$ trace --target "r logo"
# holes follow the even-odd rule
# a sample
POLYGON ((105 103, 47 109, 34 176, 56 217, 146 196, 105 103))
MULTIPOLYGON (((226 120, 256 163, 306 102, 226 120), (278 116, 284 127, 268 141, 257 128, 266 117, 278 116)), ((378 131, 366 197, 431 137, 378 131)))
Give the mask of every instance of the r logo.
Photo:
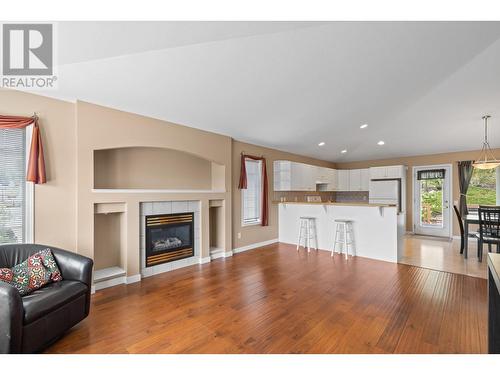
POLYGON ((3 24, 3 76, 24 76, 28 75, 35 76, 53 75, 53 28, 52 24, 3 24))

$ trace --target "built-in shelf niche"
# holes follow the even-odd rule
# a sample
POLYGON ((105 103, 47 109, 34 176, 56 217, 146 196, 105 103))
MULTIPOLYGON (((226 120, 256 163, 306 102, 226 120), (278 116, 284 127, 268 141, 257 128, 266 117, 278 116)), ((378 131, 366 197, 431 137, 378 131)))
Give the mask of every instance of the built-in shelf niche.
POLYGON ((94 192, 101 192, 105 190, 121 190, 125 191, 144 190, 181 191, 225 191, 225 166, 185 152, 171 149, 150 147, 126 147, 100 150, 94 150, 94 192))
POLYGON ((210 230, 209 234, 210 244, 210 253, 223 252, 225 248, 225 221, 224 200, 209 200, 209 224, 210 230))
POLYGON ((125 275, 126 263, 126 207, 125 203, 99 203, 94 205, 94 282, 100 282, 125 275))

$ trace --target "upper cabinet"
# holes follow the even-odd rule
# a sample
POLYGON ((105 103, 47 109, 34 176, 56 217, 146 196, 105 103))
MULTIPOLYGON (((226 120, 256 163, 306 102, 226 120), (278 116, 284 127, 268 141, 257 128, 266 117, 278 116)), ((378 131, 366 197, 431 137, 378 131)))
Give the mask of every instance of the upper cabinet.
POLYGON ((369 191, 369 189, 370 173, 369 168, 365 168, 367 169, 361 169, 361 191, 369 191))
POLYGON ((369 169, 370 178, 371 180, 378 179, 386 179, 405 178, 405 167, 401 165, 396 166, 373 167, 369 169))
POLYGON ((361 189, 361 170, 359 169, 353 169, 348 171, 349 173, 349 191, 360 191, 361 189))
POLYGON ((274 174, 274 191, 316 191, 316 185, 315 181, 317 172, 316 167, 306 164, 279 160, 273 162, 274 174))
POLYGON ((274 175, 274 191, 369 191, 370 169, 339 170, 283 160, 278 160, 273 163, 274 175))
POLYGON ((338 176, 337 170, 329 168, 320 167, 316 167, 316 174, 315 181, 316 187, 318 191, 335 191, 337 186, 338 176))
POLYGON ((336 191, 349 191, 350 189, 350 170, 339 170, 337 171, 338 175, 338 182, 336 187, 336 191))
POLYGON ((348 191, 369 191, 369 179, 370 181, 369 173, 369 169, 353 169, 349 171, 349 186, 348 191))

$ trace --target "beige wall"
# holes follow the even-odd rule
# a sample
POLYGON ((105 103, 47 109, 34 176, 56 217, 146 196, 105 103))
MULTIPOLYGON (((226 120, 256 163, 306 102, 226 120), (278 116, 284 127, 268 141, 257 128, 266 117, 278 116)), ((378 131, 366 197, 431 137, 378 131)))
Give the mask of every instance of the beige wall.
POLYGON ((201 204, 201 247, 202 257, 209 257, 209 208, 210 200, 224 200, 224 217, 226 218, 223 233, 225 237, 225 251, 231 251, 231 138, 159 120, 79 101, 76 105, 77 127, 77 162, 78 166, 77 185, 78 208, 77 213, 77 247, 79 253, 94 257, 94 205, 101 203, 123 202, 126 208, 125 221, 121 228, 124 235, 127 277, 140 273, 140 218, 139 211, 141 202, 199 200, 201 204), (203 158, 224 167, 224 174, 219 169, 217 175, 224 180, 213 183, 225 187, 225 192, 202 193, 142 192, 133 194, 120 192, 97 192, 91 191, 94 185, 93 160, 95 150, 122 148, 130 147, 150 147, 181 151, 199 158, 203 158))
POLYGON ((94 151, 94 188, 99 189, 107 188, 138 189, 211 189, 212 184, 211 175, 211 162, 184 152, 160 148, 131 147, 125 148, 98 150, 94 151))
POLYGON ((249 144, 233 140, 232 165, 232 173, 233 177, 232 184, 232 207, 233 248, 237 248, 253 244, 278 238, 278 206, 272 203, 273 195, 273 164, 274 160, 288 160, 320 166, 332 168, 336 166, 330 162, 315 159, 249 144), (265 157, 267 169, 269 189, 269 226, 263 227, 259 225, 245 226, 241 226, 241 192, 238 188, 238 184, 240 175, 240 157, 242 152, 252 155, 265 157), (242 238, 237 238, 240 232, 242 238))
MULTIPOLYGON (((412 168, 415 166, 422 166, 442 164, 452 164, 452 202, 459 200, 459 189, 458 176, 457 161, 473 160, 477 158, 479 151, 467 151, 463 152, 447 153, 387 159, 346 163, 338 163, 336 168, 340 169, 363 168, 388 165, 405 165, 408 167, 407 174, 407 189, 406 199, 407 215, 406 219, 408 231, 412 231, 413 215, 413 206, 412 201, 413 183, 412 168)), ((460 235, 459 228, 454 214, 453 216, 453 231, 454 235, 460 235)), ((500 158, 500 149, 495 149, 494 153, 497 158, 500 158)))
POLYGON ((210 248, 223 249, 224 247, 224 240, 225 242, 224 233, 224 206, 218 207, 210 207, 210 248))
POLYGON ((95 252, 94 261, 95 269, 101 269, 116 266, 118 265, 123 267, 121 256, 121 250, 124 244, 122 242, 122 232, 121 230, 123 213, 111 213, 109 214, 101 214, 95 215, 94 220, 95 235, 94 242, 94 248, 95 252))
POLYGON ((41 185, 35 185, 35 242, 63 248, 75 251, 76 247, 76 146, 75 104, 31 94, 2 89, 0 89, 0 113, 6 115, 32 116, 35 111, 40 118, 40 124, 43 141, 48 183, 41 185))

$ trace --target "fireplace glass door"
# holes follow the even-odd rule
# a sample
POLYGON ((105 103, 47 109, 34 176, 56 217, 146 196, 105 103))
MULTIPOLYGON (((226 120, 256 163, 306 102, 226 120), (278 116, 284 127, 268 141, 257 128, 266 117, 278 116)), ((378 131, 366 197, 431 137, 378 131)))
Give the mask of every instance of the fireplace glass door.
POLYGON ((181 213, 183 214, 155 215, 146 217, 146 267, 194 256, 194 237, 193 235, 194 213, 181 213))

